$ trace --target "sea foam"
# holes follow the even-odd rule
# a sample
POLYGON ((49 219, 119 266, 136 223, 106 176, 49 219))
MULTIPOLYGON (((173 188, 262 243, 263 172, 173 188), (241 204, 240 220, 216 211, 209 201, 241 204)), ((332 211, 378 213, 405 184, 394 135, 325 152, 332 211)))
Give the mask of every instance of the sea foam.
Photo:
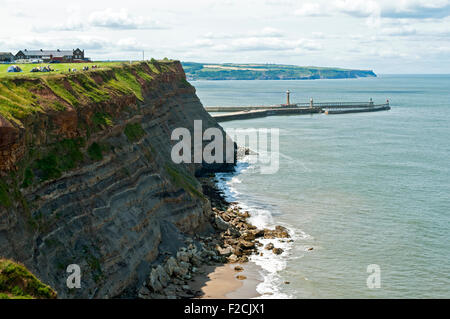
MULTIPOLYGON (((273 239, 257 239, 264 245, 258 251, 258 253, 251 256, 250 261, 258 265, 261 269, 260 274, 263 280, 257 287, 257 291, 261 296, 257 298, 291 298, 292 296, 283 292, 282 289, 284 282, 278 273, 284 270, 290 257, 290 253, 296 240, 309 237, 306 233, 295 229, 289 225, 283 224, 288 230, 291 237, 292 241, 277 238, 273 239), (277 255, 263 247, 269 243, 273 243, 275 247, 283 249, 284 253, 277 255)), ((270 205, 253 200, 249 194, 238 191, 239 185, 243 181, 238 177, 242 174, 247 174, 252 172, 256 169, 257 164, 249 163, 245 158, 238 162, 234 173, 216 173, 217 187, 222 191, 227 201, 237 203, 241 210, 250 212, 249 223, 261 229, 267 228, 273 230, 279 223, 274 222, 273 211, 274 207, 267 207, 270 205)))

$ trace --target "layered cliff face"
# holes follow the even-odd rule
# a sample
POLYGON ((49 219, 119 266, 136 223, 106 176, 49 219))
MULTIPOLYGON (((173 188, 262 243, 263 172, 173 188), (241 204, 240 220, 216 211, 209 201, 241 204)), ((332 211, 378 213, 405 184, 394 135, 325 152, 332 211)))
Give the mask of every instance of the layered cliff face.
POLYGON ((180 126, 193 132, 194 120, 202 120, 203 130, 212 127, 222 128, 204 110, 192 86, 187 82, 180 62, 143 62, 108 69, 37 79, 9 79, 0 83, 0 256, 20 261, 43 281, 55 289, 60 297, 102 298, 133 294, 149 274, 151 263, 159 259, 161 243, 175 248, 177 234, 209 231, 210 205, 194 175, 210 171, 231 170, 233 164, 173 164, 170 154, 172 147, 171 132, 180 126), (82 275, 82 289, 69 289, 66 285, 66 267, 70 264, 79 264, 82 275))

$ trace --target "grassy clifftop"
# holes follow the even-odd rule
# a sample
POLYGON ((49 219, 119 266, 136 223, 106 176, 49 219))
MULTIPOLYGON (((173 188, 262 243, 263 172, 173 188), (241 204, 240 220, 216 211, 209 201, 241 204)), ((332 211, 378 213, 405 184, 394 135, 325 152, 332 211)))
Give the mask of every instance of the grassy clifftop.
POLYGON ((305 66, 267 64, 235 64, 231 63, 221 64, 208 64, 188 62, 182 62, 183 66, 187 75, 188 79, 195 80, 295 80, 318 79, 331 79, 346 78, 369 77, 376 77, 375 73, 370 70, 359 70, 336 68, 305 66))
POLYGON ((180 62, 167 60, 159 61, 154 60, 140 62, 103 66, 92 70, 58 74, 49 73, 37 77, 32 73, 15 76, 0 76, 0 177, 0 206, 9 208, 19 201, 23 201, 19 188, 26 188, 38 183, 60 177, 63 173, 86 163, 101 160, 103 155, 113 151, 113 146, 98 141, 98 135, 113 128, 122 129, 131 143, 141 139, 144 132, 134 118, 142 115, 142 107, 145 103, 144 98, 153 99, 157 105, 161 88, 170 86, 173 90, 180 89, 193 89, 186 80, 180 62))
POLYGON ((33 113, 51 111, 63 111, 69 108, 76 108, 86 104, 106 102, 115 96, 122 95, 132 95, 143 101, 142 87, 145 82, 150 82, 153 78, 166 71, 173 70, 173 63, 160 61, 147 62, 121 63, 111 63, 99 64, 99 68, 86 71, 79 71, 72 73, 63 72, 43 73, 11 73, 7 75, 0 75, 0 116, 11 122, 14 126, 22 127, 24 118, 33 113))
POLYGON ((10 260, 0 258, 0 299, 52 299, 56 298, 56 292, 48 286, 44 284, 23 266, 10 260))

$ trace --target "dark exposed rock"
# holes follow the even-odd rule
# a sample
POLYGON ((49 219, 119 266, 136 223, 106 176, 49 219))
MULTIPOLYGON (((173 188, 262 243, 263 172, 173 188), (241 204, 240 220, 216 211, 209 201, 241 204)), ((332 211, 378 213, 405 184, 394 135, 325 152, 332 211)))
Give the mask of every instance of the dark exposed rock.
POLYGON ((244 256, 240 257, 238 261, 242 263, 245 263, 249 261, 248 257, 247 256, 244 256))
POLYGON ((255 243, 251 241, 248 241, 244 239, 243 239, 239 241, 239 247, 244 250, 252 249, 255 248, 255 243))
POLYGON ((238 256, 237 256, 234 254, 232 254, 232 255, 228 257, 228 261, 231 263, 235 263, 238 262, 239 259, 238 256))
POLYGON ((243 233, 241 237, 243 239, 246 241, 250 241, 255 240, 255 234, 251 231, 247 231, 243 233))
POLYGON ((240 266, 235 266, 234 269, 236 272, 240 272, 244 270, 244 268, 240 266))
POLYGON ((215 216, 215 224, 219 230, 224 231, 225 231, 231 226, 226 222, 219 216, 215 216))
POLYGON ((217 246, 217 249, 220 255, 225 256, 230 256, 233 252, 233 250, 231 246, 229 246, 225 248, 223 248, 219 246, 217 246))
POLYGON ((284 251, 283 249, 279 248, 273 248, 272 251, 274 254, 279 255, 283 253, 284 251))
POLYGON ((264 229, 264 238, 270 239, 279 238, 290 238, 289 232, 288 231, 285 227, 281 226, 276 226, 274 230, 264 229))
POLYGON ((255 237, 256 238, 263 237, 264 235, 264 230, 260 229, 253 229, 255 230, 251 230, 251 232, 255 237))

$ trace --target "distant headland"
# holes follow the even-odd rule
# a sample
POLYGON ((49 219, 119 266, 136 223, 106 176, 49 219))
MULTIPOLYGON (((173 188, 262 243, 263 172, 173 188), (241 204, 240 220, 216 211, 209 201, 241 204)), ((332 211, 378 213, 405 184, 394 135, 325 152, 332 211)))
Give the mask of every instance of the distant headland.
POLYGON ((304 66, 269 64, 237 64, 231 63, 217 64, 213 64, 189 62, 181 62, 186 74, 188 80, 302 80, 325 79, 340 79, 349 78, 372 77, 376 77, 376 74, 371 70, 362 70, 324 67, 304 66))

